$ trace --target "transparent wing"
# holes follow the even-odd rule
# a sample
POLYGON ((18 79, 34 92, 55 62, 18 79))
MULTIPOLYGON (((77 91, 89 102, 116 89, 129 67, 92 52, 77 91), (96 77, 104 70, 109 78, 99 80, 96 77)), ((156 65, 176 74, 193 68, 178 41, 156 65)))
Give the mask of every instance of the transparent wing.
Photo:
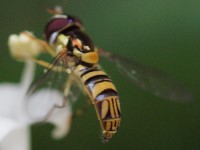
POLYGON ((26 110, 27 110, 29 117, 39 120, 44 120, 48 118, 53 110, 56 108, 64 108, 66 103, 66 101, 75 101, 78 97, 80 92, 79 88, 73 80, 72 75, 67 73, 65 68, 61 60, 60 62, 61 57, 59 54, 53 61, 50 66, 47 70, 40 78, 35 80, 31 85, 27 92, 26 110))
POLYGON ((105 51, 100 50, 100 54, 105 57, 112 62, 114 62, 122 75, 126 76, 135 85, 140 88, 150 92, 157 96, 167 99, 171 100, 180 101, 189 101, 193 99, 193 94, 179 82, 163 72, 154 68, 144 65, 132 59, 132 60, 127 59, 121 56, 115 55, 105 51))

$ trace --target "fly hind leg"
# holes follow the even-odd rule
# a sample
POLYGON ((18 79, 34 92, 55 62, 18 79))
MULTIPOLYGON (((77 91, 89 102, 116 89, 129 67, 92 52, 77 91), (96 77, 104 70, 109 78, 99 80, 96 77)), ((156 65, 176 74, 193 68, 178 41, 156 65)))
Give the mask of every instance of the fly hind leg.
POLYGON ((86 105, 85 103, 82 107, 75 111, 75 113, 73 113, 73 119, 74 119, 81 116, 88 111, 88 110, 91 106, 92 104, 90 100, 90 99, 89 97, 86 103, 86 105))
POLYGON ((67 106, 65 105, 70 105, 68 97, 68 95, 70 91, 71 86, 73 82, 74 81, 72 76, 70 75, 65 85, 64 93, 64 97, 61 104, 54 104, 47 114, 46 115, 44 119, 43 120, 44 122, 48 120, 53 112, 56 108, 62 108, 67 107, 65 108, 67 109, 71 109, 70 107, 72 106, 65 107, 67 106))

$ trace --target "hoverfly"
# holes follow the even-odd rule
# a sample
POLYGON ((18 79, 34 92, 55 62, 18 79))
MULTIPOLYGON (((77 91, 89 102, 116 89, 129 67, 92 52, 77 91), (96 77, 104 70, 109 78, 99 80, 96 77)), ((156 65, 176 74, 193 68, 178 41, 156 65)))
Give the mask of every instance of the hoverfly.
POLYGON ((44 86, 52 87, 62 92, 64 96, 64 101, 69 101, 70 87, 77 85, 88 97, 95 108, 102 129, 103 141, 105 142, 109 141, 119 128, 121 120, 121 115, 120 100, 118 92, 110 77, 102 70, 99 64, 99 56, 103 56, 116 65, 120 72, 132 81, 134 85, 135 85, 152 93, 163 98, 174 100, 187 101, 192 99, 192 94, 189 92, 181 85, 169 77, 164 73, 155 69, 143 65, 133 60, 129 60, 121 56, 115 55, 96 47, 90 38, 85 32, 83 28, 83 24, 79 18, 61 13, 55 13, 51 20, 46 24, 44 32, 47 43, 45 45, 51 55, 55 56, 54 61, 48 66, 46 62, 35 59, 34 61, 48 69, 42 78, 32 83, 28 92, 29 95, 33 94, 44 86))

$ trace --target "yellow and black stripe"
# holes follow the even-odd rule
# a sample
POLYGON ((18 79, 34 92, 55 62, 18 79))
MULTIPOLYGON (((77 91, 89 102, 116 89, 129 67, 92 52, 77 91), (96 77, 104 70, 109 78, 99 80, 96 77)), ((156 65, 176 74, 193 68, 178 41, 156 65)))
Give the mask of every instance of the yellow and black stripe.
POLYGON ((110 139, 112 136, 117 130, 120 125, 121 117, 121 112, 119 98, 118 93, 112 81, 104 71, 97 67, 88 67, 80 65, 80 66, 76 67, 78 68, 78 74, 84 86, 89 97, 94 105, 96 109, 97 115, 100 121, 102 129, 105 133, 104 138, 110 139))
POLYGON ((85 71, 80 74, 81 79, 90 95, 93 101, 93 104, 96 101, 101 101, 107 97, 112 96, 118 96, 118 94, 114 85, 111 80, 104 71, 102 71, 96 67, 92 68, 90 68, 85 70, 85 71))

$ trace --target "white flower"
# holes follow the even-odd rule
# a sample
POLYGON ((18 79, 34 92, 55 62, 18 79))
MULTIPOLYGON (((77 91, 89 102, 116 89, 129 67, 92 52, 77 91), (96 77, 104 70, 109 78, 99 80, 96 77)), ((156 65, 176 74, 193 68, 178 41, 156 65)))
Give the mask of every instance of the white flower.
MULTIPOLYGON (((26 95, 27 90, 33 78, 35 69, 35 64, 31 61, 25 58, 37 54, 31 52, 35 46, 29 45, 27 43, 26 51, 21 49, 23 46, 24 40, 21 40, 22 43, 20 47, 20 42, 16 43, 15 42, 20 39, 16 38, 14 44, 18 45, 18 53, 16 47, 12 45, 13 37, 11 35, 9 42, 11 48, 11 52, 13 56, 25 60, 25 68, 22 77, 21 82, 17 84, 11 83, 1 83, 0 86, 0 150, 29 150, 30 148, 29 129, 29 125, 38 122, 38 120, 29 116, 31 114, 27 114, 27 110, 25 109, 26 95)), ((62 103, 62 97, 61 93, 47 89, 43 89, 29 98, 31 102, 39 102, 38 99, 43 102, 37 104, 31 105, 31 108, 29 108, 29 111, 36 112, 37 117, 42 117, 42 115, 46 114, 53 105, 62 103), (54 95, 50 98, 45 96, 50 94, 54 95), (49 105, 47 107, 44 103, 49 105)), ((68 102, 64 108, 55 109, 50 116, 47 121, 54 124, 57 127, 53 130, 52 135, 57 138, 65 135, 70 129, 72 112, 71 111, 71 106, 68 102)), ((25 41, 27 40, 25 37, 25 41)))

